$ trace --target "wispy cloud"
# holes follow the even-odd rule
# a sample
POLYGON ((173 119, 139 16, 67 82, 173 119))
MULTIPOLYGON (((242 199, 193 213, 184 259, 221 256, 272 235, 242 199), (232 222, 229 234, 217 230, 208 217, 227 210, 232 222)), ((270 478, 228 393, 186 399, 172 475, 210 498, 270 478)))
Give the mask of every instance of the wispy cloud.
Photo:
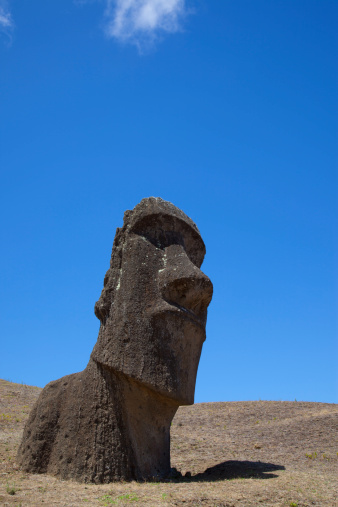
POLYGON ((14 27, 13 19, 9 10, 7 2, 4 0, 0 0, 0 31, 8 36, 11 42, 11 32, 14 27))
POLYGON ((181 24, 182 18, 187 14, 185 0, 106 0, 107 3, 105 15, 107 20, 106 29, 107 36, 123 42, 128 42, 137 45, 140 50, 155 41, 163 33, 173 33, 181 30, 181 24))
POLYGON ((8 29, 13 27, 13 21, 6 2, 0 1, 0 27, 3 29, 8 29))

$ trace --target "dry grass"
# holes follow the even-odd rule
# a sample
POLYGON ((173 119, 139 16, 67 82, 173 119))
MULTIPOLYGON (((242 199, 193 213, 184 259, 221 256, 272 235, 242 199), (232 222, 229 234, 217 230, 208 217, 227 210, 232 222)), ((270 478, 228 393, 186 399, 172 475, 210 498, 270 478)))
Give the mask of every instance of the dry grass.
POLYGON ((172 465, 188 476, 171 482, 145 483, 116 483, 109 485, 87 485, 69 481, 62 481, 50 476, 27 474, 20 471, 15 463, 15 457, 24 425, 32 406, 41 389, 0 380, 0 506, 87 506, 134 505, 141 504, 149 506, 287 506, 337 506, 338 448, 337 438, 338 420, 338 406, 333 404, 259 401, 253 402, 207 403, 181 408, 176 415, 172 427, 172 465))

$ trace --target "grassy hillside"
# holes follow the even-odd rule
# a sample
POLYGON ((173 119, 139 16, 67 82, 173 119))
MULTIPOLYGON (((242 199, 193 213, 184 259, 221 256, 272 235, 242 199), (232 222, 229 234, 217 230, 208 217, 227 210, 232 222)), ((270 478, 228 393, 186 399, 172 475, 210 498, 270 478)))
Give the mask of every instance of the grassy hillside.
POLYGON ((277 402, 271 401, 206 403, 180 408, 172 424, 171 437, 171 464, 184 475, 170 482, 144 483, 116 483, 100 486, 60 480, 52 476, 27 474, 19 470, 15 462, 16 452, 21 438, 23 427, 32 406, 39 395, 41 389, 0 380, 0 505, 7 506, 107 506, 112 505, 183 506, 285 506, 294 507, 338 505, 338 406, 331 404, 296 402, 277 402))

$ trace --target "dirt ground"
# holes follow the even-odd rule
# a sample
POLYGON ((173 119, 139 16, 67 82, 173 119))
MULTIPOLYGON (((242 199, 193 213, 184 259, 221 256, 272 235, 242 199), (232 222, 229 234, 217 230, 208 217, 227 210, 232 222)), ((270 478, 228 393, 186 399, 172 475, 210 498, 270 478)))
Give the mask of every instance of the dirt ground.
POLYGON ((255 506, 286 506, 293 507, 318 506, 338 506, 338 405, 319 403, 268 401, 206 403, 180 408, 172 424, 171 437, 171 465, 187 476, 170 481, 149 483, 125 482, 100 485, 81 484, 71 481, 62 481, 52 476, 27 474, 20 471, 15 462, 15 458, 25 422, 32 406, 42 389, 0 380, 0 506, 60 506, 68 507, 142 504, 148 506, 216 506, 220 507, 255 506))

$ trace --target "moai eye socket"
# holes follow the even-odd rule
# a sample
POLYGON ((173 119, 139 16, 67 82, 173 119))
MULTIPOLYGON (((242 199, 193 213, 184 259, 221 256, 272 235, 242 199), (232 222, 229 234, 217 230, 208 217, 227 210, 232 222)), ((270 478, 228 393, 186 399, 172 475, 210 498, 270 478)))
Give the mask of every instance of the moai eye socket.
POLYGON ((205 253, 205 246, 203 241, 198 232, 181 219, 171 216, 154 215, 148 216, 133 225, 131 232, 142 236, 156 247, 163 250, 172 245, 179 245, 183 247, 191 261, 199 268, 203 261, 205 253))

